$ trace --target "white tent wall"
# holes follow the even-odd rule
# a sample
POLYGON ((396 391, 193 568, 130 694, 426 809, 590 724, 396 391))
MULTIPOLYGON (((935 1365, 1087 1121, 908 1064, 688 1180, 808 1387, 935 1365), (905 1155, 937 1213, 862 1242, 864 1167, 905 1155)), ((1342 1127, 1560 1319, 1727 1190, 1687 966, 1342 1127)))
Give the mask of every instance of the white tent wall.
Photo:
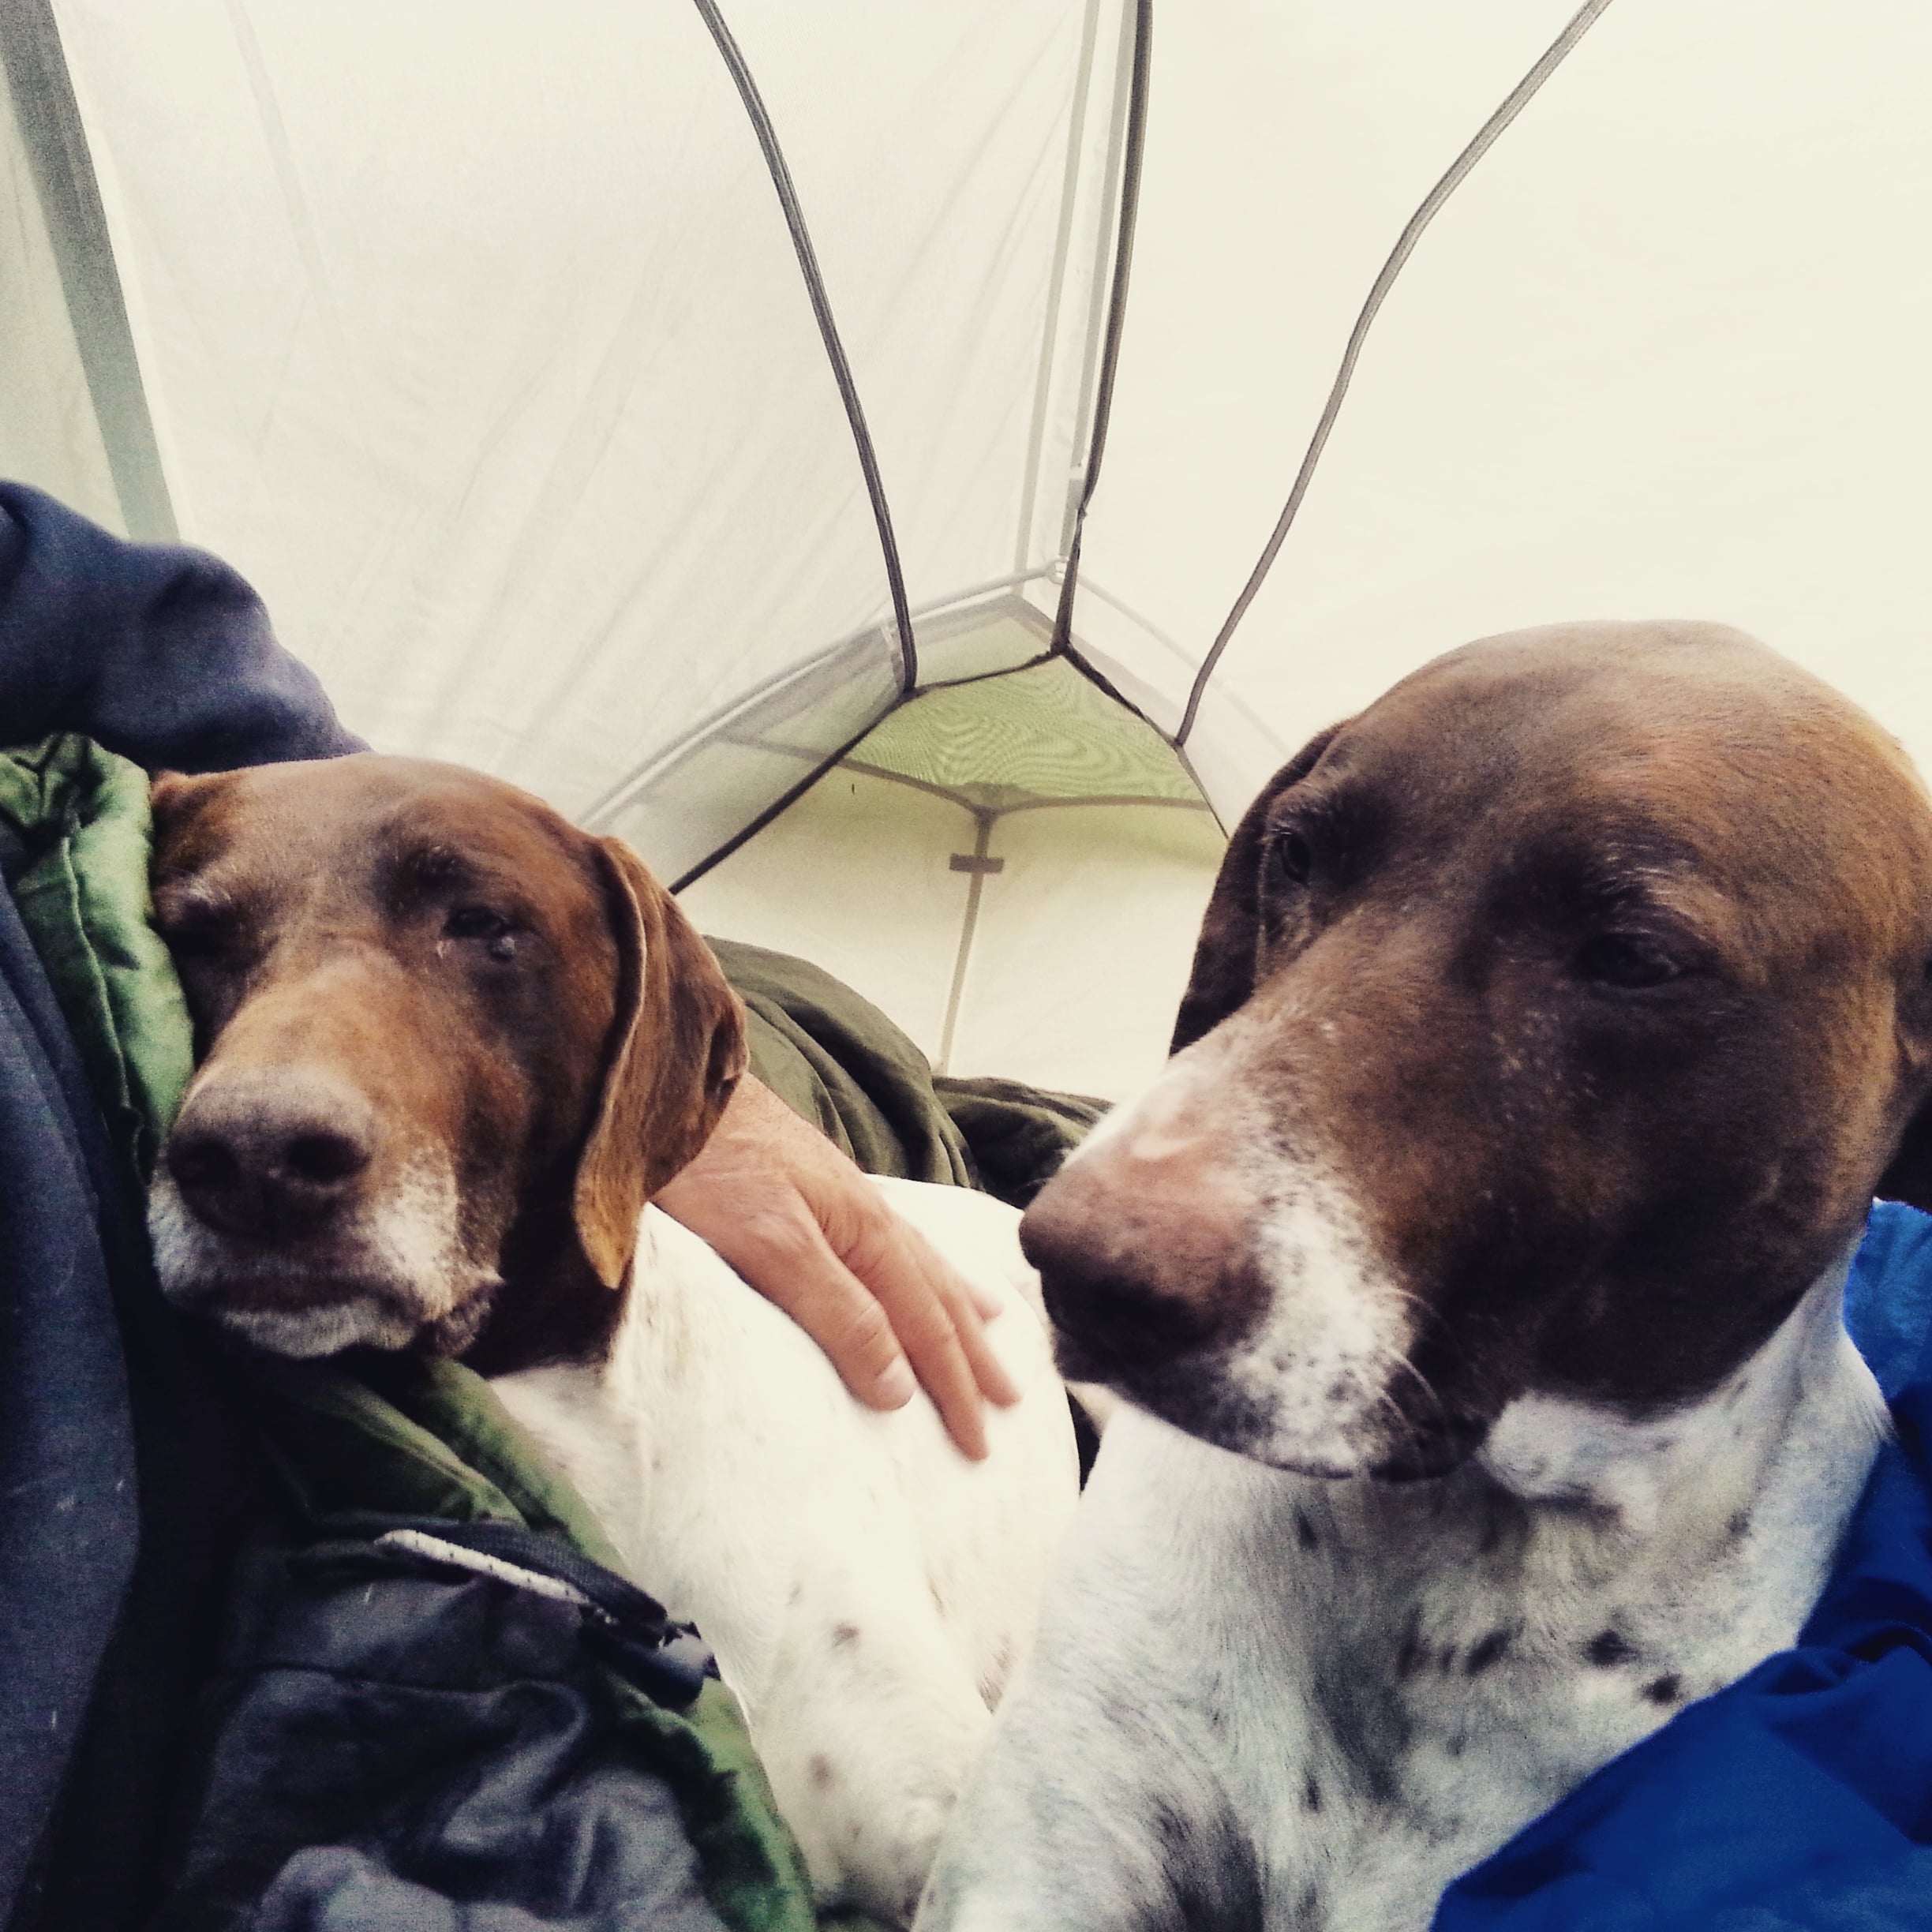
POLYGON ((10 90, 0 88, 0 475, 28 477, 110 528, 121 528, 120 511, 39 198, 10 90))
POLYGON ((1932 763, 1932 654, 1923 648, 1932 499, 1932 18, 1910 1, 1439 0, 980 0, 946 8, 874 0, 728 0, 724 9, 790 171, 852 380, 844 395, 755 130, 700 0, 568 0, 537 15, 512 0, 17 0, 0 23, 10 64, 31 13, 70 79, 93 215, 34 200, 35 139, 0 122, 0 157, 21 219, 1 243, 25 346, 0 380, 28 393, 0 455, 87 507, 120 502, 233 560, 358 728, 386 748, 458 757, 527 784, 590 825, 629 836, 716 929, 820 957, 955 1065, 1113 1092, 1159 1045, 1212 859, 1211 828, 1099 805, 998 819, 963 954, 974 814, 828 768, 921 688, 1025 666, 1058 641, 1181 749, 1224 820, 1304 739, 1441 649, 1486 631, 1577 616, 1698 615, 1737 621, 1851 691, 1932 763), (1228 621, 1300 474, 1306 491, 1238 627, 1228 621), (855 396, 869 426, 904 591, 857 454, 855 396), (1154 20, 1143 143, 1130 80, 1154 20), (84 284, 112 239, 111 301, 84 284))
MULTIPOLYGON (((699 12, 685 0, 571 0, 537 17, 515 0, 60 0, 56 12, 90 137, 182 529, 248 574, 352 725, 384 747, 468 759, 582 813, 700 724, 844 639, 852 656, 841 695, 816 725, 828 751, 891 702, 898 657, 879 542, 842 407, 757 139, 699 12)), ((1112 74, 1118 6, 997 0, 963 9, 748 0, 728 13, 784 146, 885 474, 910 603, 930 608, 1050 560, 1026 537, 1043 474, 1064 487, 1075 428, 1047 339, 1084 334, 1093 247, 1069 224, 1098 220, 1111 98, 1085 77, 1112 74)), ((739 793, 706 834, 713 844, 768 800, 739 793)))
POLYGON ((829 771, 799 800, 680 896, 702 930, 805 956, 863 992, 906 1031, 942 1073, 1016 1078, 1054 1088, 1117 1099, 1149 1080, 1162 1063, 1223 841, 1212 816, 1169 803, 1069 803, 1000 813, 981 841, 975 814, 960 804, 843 764, 829 771), (953 862, 977 859, 998 867, 972 874, 953 862))
MULTIPOLYGON (((1920 242, 1932 229, 1932 14, 1900 0, 1817 6, 1780 0, 1614 0, 1442 207, 1376 317, 1329 442, 1284 548, 1212 682, 1189 754, 1220 809, 1238 810, 1276 761, 1437 650, 1500 628, 1575 616, 1704 616, 1748 627, 1863 701, 1932 766, 1932 254, 1920 242)), ((1411 212, 1573 13, 1570 0, 1446 7, 1393 0, 1323 6, 1224 1, 1162 11, 1119 391, 1091 516, 1076 628, 1090 657, 1168 729, 1287 496, 1365 298, 1411 212)))
POLYGON ((177 534, 91 156, 49 0, 13 0, 0 13, 0 474, 28 478, 122 534, 167 541, 177 534))

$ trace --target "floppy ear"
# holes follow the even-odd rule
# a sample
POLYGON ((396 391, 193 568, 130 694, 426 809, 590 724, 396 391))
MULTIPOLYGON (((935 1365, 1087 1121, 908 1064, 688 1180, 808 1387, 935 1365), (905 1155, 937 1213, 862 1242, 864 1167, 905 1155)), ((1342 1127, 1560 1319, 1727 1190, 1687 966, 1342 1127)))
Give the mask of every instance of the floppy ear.
POLYGON ((600 1281, 613 1290, 625 1282, 635 1249, 639 1218, 646 1203, 703 1147, 747 1062, 742 1009, 709 948, 628 846, 615 838, 595 841, 620 961, 616 1002, 598 1112, 579 1162, 572 1200, 579 1245, 600 1281))
MULTIPOLYGON (((1874 1191, 1879 1198, 1903 1202, 1923 1211, 1932 1212, 1932 1091, 1923 1096, 1907 1121, 1890 1160, 1874 1191)), ((1921 1079, 1932 1066, 1932 965, 1928 965, 1907 990, 1900 1006, 1908 1055, 1921 1079)))
POLYGON ((1170 1054, 1193 1044, 1245 1002, 1254 989, 1260 938, 1260 881, 1267 820, 1279 796, 1309 774, 1344 724, 1339 723, 1321 732, 1271 780, 1241 818, 1232 834, 1209 901, 1170 1045, 1170 1054))
POLYGON ((1897 1148, 1874 1190, 1879 1198, 1903 1202, 1923 1211, 1932 1212, 1932 1101, 1926 1102, 1909 1121, 1897 1148))

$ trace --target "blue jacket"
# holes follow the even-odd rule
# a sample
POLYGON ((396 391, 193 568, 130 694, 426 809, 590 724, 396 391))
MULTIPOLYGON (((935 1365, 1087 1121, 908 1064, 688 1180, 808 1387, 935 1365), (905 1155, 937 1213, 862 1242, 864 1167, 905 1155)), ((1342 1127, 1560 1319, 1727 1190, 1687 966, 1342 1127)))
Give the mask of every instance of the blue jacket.
POLYGON ((1770 1659, 1728 1690, 1685 1709, 1655 1736, 1612 1762, 1447 1893, 1435 1919, 1437 1932, 1891 1932, 1932 1926, 1932 1218, 1893 1203, 1876 1205, 1847 1289, 1847 1324, 1892 1405, 1897 1438, 1883 1450, 1852 1524, 1838 1568, 1795 1649, 1770 1659))

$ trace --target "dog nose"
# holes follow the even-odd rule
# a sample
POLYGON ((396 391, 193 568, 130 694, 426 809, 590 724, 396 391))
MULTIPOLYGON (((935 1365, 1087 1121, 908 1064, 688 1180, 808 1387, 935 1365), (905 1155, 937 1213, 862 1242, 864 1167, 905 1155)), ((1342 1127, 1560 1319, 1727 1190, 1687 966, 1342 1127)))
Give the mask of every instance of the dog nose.
POLYGON ((1170 1359, 1245 1328, 1259 1305, 1260 1281, 1252 1252, 1255 1206, 1205 1141, 1128 1129, 1069 1165, 1036 1198, 1021 1220, 1022 1252, 1040 1275, 1045 1304, 1061 1339, 1061 1367, 1069 1375, 1094 1380, 1170 1359))
POLYGON ((359 1181, 374 1158, 376 1140, 374 1112, 361 1096, 329 1080, 284 1075, 271 1081, 241 1076, 206 1081, 191 1096, 165 1145, 164 1165, 187 1204, 200 1220, 223 1232, 264 1241, 313 1230, 330 1219, 358 1193, 359 1181))

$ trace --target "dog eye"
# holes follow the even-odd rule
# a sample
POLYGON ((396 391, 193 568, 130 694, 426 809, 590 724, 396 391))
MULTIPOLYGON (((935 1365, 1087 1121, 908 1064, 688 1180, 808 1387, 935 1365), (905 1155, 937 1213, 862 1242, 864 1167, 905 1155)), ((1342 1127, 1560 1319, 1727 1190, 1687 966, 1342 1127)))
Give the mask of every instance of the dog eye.
POLYGON ((489 908, 476 905, 456 908, 448 915, 444 926, 444 936, 459 940, 481 941, 490 958, 506 962, 514 958, 517 949, 517 934, 508 919, 489 908))
POLYGON ((1643 990, 1659 986, 1679 976, 1682 968, 1659 944, 1642 934, 1611 932, 1596 934, 1585 943, 1576 957, 1575 964, 1578 975, 1593 984, 1626 990, 1643 990))
POLYGON ((1314 849, 1306 834, 1291 828, 1277 834, 1270 845, 1268 856, 1270 882, 1282 888, 1297 889, 1307 886, 1311 878, 1315 862, 1314 849))

